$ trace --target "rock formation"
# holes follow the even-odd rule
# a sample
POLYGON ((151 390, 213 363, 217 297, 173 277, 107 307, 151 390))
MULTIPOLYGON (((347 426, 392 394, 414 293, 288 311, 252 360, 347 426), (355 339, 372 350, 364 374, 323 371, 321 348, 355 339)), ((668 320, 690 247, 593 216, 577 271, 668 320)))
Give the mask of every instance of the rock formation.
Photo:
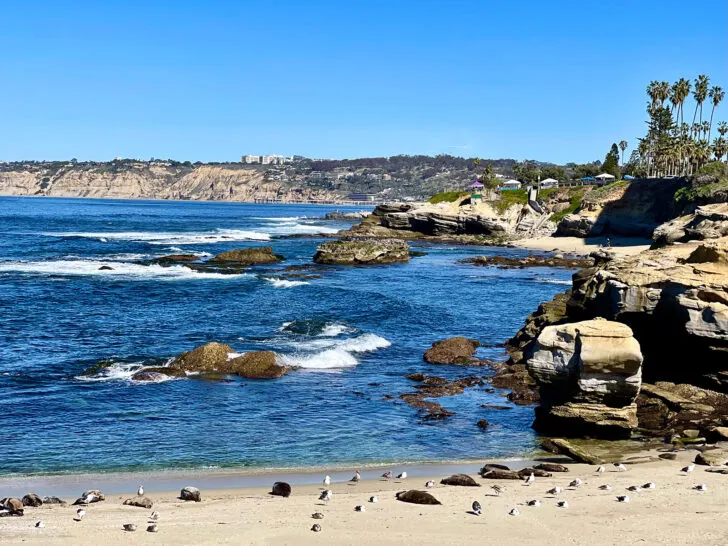
POLYGON ((657 227, 653 233, 654 246, 658 247, 680 242, 687 242, 693 240, 700 240, 715 239, 728 236, 728 203, 718 203, 700 206, 696 208, 694 213, 678 217, 657 227))
POLYGON ((473 356, 480 345, 479 341, 462 337, 454 337, 433 343, 432 347, 424 353, 424 360, 429 363, 434 364, 453 364, 464 365, 479 364, 479 361, 473 362, 473 356))
POLYGON ((313 258, 314 262, 321 264, 352 265, 371 265, 409 262, 409 247, 406 242, 399 240, 368 240, 348 239, 344 240, 327 242, 319 246, 313 258))
MULTIPOLYGON (((229 345, 212 342, 181 354, 172 361, 169 367, 146 369, 139 372, 135 376, 153 370, 157 373, 164 373, 175 376, 181 371, 185 372, 230 374, 252 379, 271 379, 280 377, 289 371, 288 367, 277 364, 275 352, 269 351, 252 351, 236 356, 233 350, 229 345)), ((140 380, 145 380, 143 376, 140 380)))
POLYGON ((634 402, 640 388, 642 357, 639 345, 630 328, 620 323, 597 319, 582 322, 548 326, 538 336, 532 357, 526 367, 539 385, 541 393, 541 405, 537 410, 534 427, 541 432, 565 431, 573 435, 592 435, 602 437, 628 437, 637 426, 637 411, 634 402))
POLYGON ((207 262, 217 264, 233 264, 241 266, 259 265, 264 264, 278 263, 284 259, 282 256, 274 254, 272 247, 262 247, 258 248, 249 248, 232 250, 220 253, 212 258, 207 262))

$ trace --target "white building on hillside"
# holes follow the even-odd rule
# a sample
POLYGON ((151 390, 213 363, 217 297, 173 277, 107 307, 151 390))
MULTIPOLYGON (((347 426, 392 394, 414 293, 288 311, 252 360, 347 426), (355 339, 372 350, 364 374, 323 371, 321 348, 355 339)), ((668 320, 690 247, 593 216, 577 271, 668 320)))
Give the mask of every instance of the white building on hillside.
POLYGON ((543 180, 540 182, 540 188, 543 189, 558 188, 559 184, 558 180, 552 178, 548 178, 543 180))
POLYGON ((245 155, 241 158, 243 163, 250 164, 261 163, 262 156, 258 155, 245 155))
POLYGON ((500 187, 500 190, 517 190, 521 189, 522 185, 520 181, 513 179, 505 181, 500 187))

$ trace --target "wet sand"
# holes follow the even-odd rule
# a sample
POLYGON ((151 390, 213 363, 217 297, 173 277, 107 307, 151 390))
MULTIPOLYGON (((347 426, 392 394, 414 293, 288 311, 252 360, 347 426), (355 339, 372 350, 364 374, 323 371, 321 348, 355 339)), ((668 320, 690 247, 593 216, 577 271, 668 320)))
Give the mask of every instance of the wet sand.
POLYGON ((611 237, 601 236, 584 239, 575 237, 549 237, 520 239, 513 242, 514 246, 533 250, 548 251, 586 255, 599 248, 608 246, 617 256, 634 255, 649 249, 652 240, 648 239, 623 237, 611 237))
MULTIPOLYGON (((202 489, 203 501, 198 503, 176 500, 177 491, 159 492, 152 481, 144 484, 160 515, 158 534, 145 532, 149 510, 121 505, 124 499, 134 496, 137 483, 130 477, 127 494, 109 494, 106 501, 90 505, 82 522, 72 521, 77 507, 46 506, 26 509, 26 517, 0 518, 0 541, 9 544, 27 543, 38 544, 131 544, 135 543, 174 544, 480 544, 588 544, 592 546, 619 544, 726 544, 728 540, 728 477, 698 466, 692 474, 684 475, 679 470, 695 457, 696 450, 680 452, 676 461, 657 460, 642 464, 628 464, 627 472, 616 472, 610 464, 603 475, 595 474, 593 465, 568 464, 571 472, 538 479, 529 487, 518 481, 476 479, 483 487, 451 487, 438 484, 446 472, 431 475, 438 485, 430 491, 444 504, 437 506, 412 505, 395 500, 395 492, 413 488, 423 490, 427 477, 411 475, 405 480, 376 479, 383 469, 368 471, 357 485, 344 481, 351 473, 332 474, 334 497, 328 504, 317 500, 322 487, 316 484, 298 485, 293 479, 293 494, 289 499, 269 495, 270 485, 230 489, 202 489), (554 485, 566 489, 559 497, 570 502, 567 509, 556 507, 557 499, 545 494, 554 485), (657 484, 656 489, 633 493, 625 491, 629 485, 641 485, 651 480, 657 484), (482 504, 484 514, 478 517, 469 513, 473 499, 482 504), (507 489, 500 497, 494 495, 489 486, 497 482, 507 489), (568 490, 568 483, 578 476, 585 481, 581 487, 568 490), (137 523, 137 532, 123 532, 123 523, 137 523), (524 506, 528 499, 541 499, 541 507, 524 506), (627 494, 632 498, 628 504, 617 502, 616 496, 627 494), (691 489, 697 483, 708 484, 706 493, 691 489), (322 512, 326 517, 319 521, 310 518, 313 512, 322 512), (310 530, 314 523, 319 523, 323 530, 317 534, 310 530), (600 491, 598 486, 610 482, 612 491, 600 491), (512 507, 519 507, 520 516, 509 516, 512 507), (355 505, 365 505, 366 513, 355 512, 355 505), (367 501, 372 494, 380 498, 376 505, 367 501), (33 526, 40 519, 46 524, 41 530, 33 526)), ((267 476, 268 485, 282 476, 267 476)), ((87 482, 78 493, 97 484, 87 482)), ((190 474, 188 485, 198 485, 190 474)))

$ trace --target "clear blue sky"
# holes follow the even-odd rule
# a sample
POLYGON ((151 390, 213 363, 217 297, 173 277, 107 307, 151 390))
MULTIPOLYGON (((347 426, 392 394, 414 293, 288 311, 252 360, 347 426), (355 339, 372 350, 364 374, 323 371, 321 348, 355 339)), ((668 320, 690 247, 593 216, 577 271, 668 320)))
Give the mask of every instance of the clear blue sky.
MULTIPOLYGON (((34 1, 4 0, 0 8, 0 67, 0 160, 35 159, 110 159, 116 156, 211 161, 238 160, 242 153, 280 153, 333 158, 446 153, 465 156, 531 158, 557 162, 602 160, 612 142, 626 139, 632 146, 644 131, 645 86, 651 79, 670 80, 707 73, 714 83, 728 89, 728 2, 721 0, 652 0, 600 2, 451 0, 445 1, 234 1, 34 1)), ((715 118, 728 120, 728 99, 715 118)))

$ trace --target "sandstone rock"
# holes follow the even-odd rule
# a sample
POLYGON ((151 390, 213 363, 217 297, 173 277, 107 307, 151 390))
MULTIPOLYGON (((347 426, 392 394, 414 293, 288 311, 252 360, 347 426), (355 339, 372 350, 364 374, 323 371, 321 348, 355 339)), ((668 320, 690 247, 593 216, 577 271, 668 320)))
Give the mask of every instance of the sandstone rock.
POLYGON ((584 238, 591 236, 596 236, 601 234, 602 228, 597 224, 597 218, 573 214, 569 214, 562 219, 558 224, 556 229, 555 236, 575 237, 584 238))
POLYGON ((701 452, 696 455, 695 462, 697 464, 709 466, 721 466, 728 465, 728 449, 712 449, 710 450, 701 452))
POLYGON ((397 500, 408 503, 427 505, 441 505, 442 503, 429 493, 415 490, 408 490, 410 491, 398 492, 396 495, 397 500))
POLYGON ((666 453, 662 453, 657 456, 661 459, 670 460, 676 460, 677 458, 677 453, 672 452, 668 452, 666 453))
POLYGON ((314 262, 324 264, 351 265, 363 265, 380 264, 401 263, 409 261, 409 247, 407 243, 400 240, 384 239, 382 240, 345 240, 328 242, 319 246, 313 258, 314 262))
POLYGON ((471 359, 480 343, 476 340, 469 339, 462 337, 455 337, 433 343, 432 348, 427 350, 424 355, 425 361, 432 364, 456 364, 465 365, 470 364, 471 359))
POLYGON ((275 482, 272 488, 271 495, 284 497, 286 498, 290 496, 292 491, 290 484, 283 482, 275 482))
POLYGON ((567 431, 569 436, 581 437, 590 436, 601 438, 628 438, 633 430, 637 428, 638 424, 635 404, 618 408, 609 407, 603 404, 575 403, 568 402, 562 405, 558 405, 545 409, 541 407, 537 408, 534 426, 535 430, 552 431, 567 431))
POLYGON ((228 362, 228 355, 234 352, 232 348, 228 345, 215 342, 211 342, 184 353, 180 354, 169 366, 174 369, 199 372, 206 371, 215 371, 226 366, 228 362))
POLYGON ((289 371, 288 367, 277 364, 275 352, 270 351, 253 351, 244 354, 233 359, 226 363, 223 369, 230 373, 236 374, 242 377, 253 379, 271 379, 280 377, 284 375, 289 371))
POLYGON ((472 477, 465 474, 455 474, 441 480, 440 484, 447 485, 456 486, 460 486, 479 487, 480 486, 472 477))
POLYGON ((277 263, 284 260, 282 256, 274 254, 272 247, 261 247, 257 248, 249 248, 232 250, 220 253, 209 260, 210 263, 218 264, 222 263, 227 264, 235 264, 241 266, 261 265, 266 264, 277 263))
POLYGON ((677 242, 687 242, 693 240, 717 239, 728 235, 728 203, 717 203, 704 205, 697 207, 694 213, 678 217, 658 226, 653 233, 654 246, 658 247, 673 244, 677 242))
POLYGON ((711 428, 708 432, 708 440, 712 442, 723 441, 728 441, 728 427, 723 426, 721 427, 715 427, 711 428))
POLYGON ((133 497, 125 500, 123 503, 125 505, 144 508, 151 509, 153 505, 153 503, 151 499, 145 496, 140 497, 136 496, 138 497, 133 497))
POLYGON ((569 456, 577 462, 593 465, 598 465, 606 463, 602 458, 590 452, 582 447, 575 445, 574 443, 562 438, 553 438, 542 441, 542 447, 548 451, 569 456))
POLYGON ((188 501, 201 502, 201 493, 199 489, 195 487, 187 486, 181 489, 180 498, 181 500, 188 501))
POLYGON ((43 501, 36 493, 30 493, 25 495, 22 499, 22 504, 25 506, 38 507, 43 505, 43 501))

